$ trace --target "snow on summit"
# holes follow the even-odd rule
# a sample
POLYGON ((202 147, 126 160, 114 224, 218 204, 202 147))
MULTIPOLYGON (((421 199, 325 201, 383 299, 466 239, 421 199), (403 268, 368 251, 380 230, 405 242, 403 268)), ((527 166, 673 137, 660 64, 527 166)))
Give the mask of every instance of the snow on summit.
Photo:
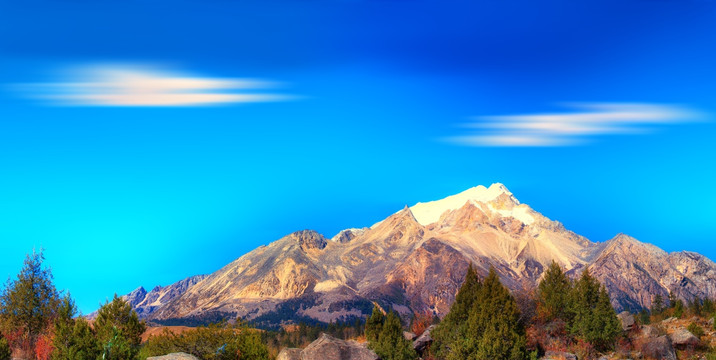
MULTIPOLYGON (((502 183, 494 183, 488 188, 481 185, 471 188, 455 195, 449 196, 443 199, 424 203, 419 202, 410 208, 415 218, 420 224, 425 226, 438 221, 441 215, 446 211, 458 209, 463 206, 469 201, 485 203, 489 202, 504 194, 513 195, 502 183)), ((513 198, 516 204, 520 204, 517 200, 513 198)))

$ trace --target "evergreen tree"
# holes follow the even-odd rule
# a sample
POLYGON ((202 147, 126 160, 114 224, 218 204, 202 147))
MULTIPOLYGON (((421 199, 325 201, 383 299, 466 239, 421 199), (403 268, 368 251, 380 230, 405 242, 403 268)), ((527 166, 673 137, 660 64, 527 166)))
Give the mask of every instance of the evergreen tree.
POLYGON ((703 314, 707 317, 712 317, 712 316, 716 310, 714 303, 710 298, 706 297, 705 297, 703 301, 702 310, 703 314))
POLYGON ((126 301, 120 298, 115 294, 113 300, 105 304, 98 310, 98 314, 95 322, 95 328, 98 339, 103 348, 103 355, 104 360, 127 360, 134 359, 138 353, 142 335, 146 328, 144 322, 139 320, 137 314, 126 301))
POLYGON ((382 360, 409 360, 416 359, 417 355, 410 342, 403 337, 403 330, 400 319, 396 313, 391 311, 385 319, 377 342, 369 344, 371 347, 382 360))
POLYGON ((29 352, 34 352, 35 346, 40 336, 51 326, 56 314, 60 297, 52 281, 53 277, 50 270, 42 266, 44 258, 42 251, 38 252, 34 251, 26 256, 23 267, 16 280, 8 281, 0 296, 0 321, 4 329, 21 332, 19 341, 30 348, 22 350, 29 352))
POLYGON ((82 318, 74 319, 76 312, 76 308, 74 302, 68 294, 62 300, 58 309, 58 314, 55 321, 53 343, 53 351, 51 357, 54 360, 95 360, 102 353, 94 333, 92 329, 86 320, 82 318))
POLYGON ((674 303, 673 310, 674 308, 673 314, 675 317, 680 318, 683 316, 684 310, 684 304, 682 300, 681 299, 677 299, 674 303))
POLYGON ((366 338, 369 343, 377 343, 377 342, 382 331, 384 320, 384 316, 380 308, 375 304, 371 315, 366 322, 365 327, 365 334, 366 338))
POLYGON ((519 322, 520 312, 514 299, 507 288, 502 285, 494 269, 492 267, 478 293, 478 300, 474 302, 468 318, 468 324, 469 332, 474 340, 475 347, 470 349, 467 359, 525 359, 525 331, 519 322))
POLYGON ((7 340, 0 332, 0 360, 10 360, 11 358, 11 350, 7 340))
POLYGON ((657 293, 654 298, 653 303, 652 301, 651 313, 655 315, 660 315, 664 310, 664 306, 663 299, 660 293, 657 293))
POLYGON ((573 318, 570 328, 570 332, 576 337, 592 344, 597 349, 601 351, 607 350, 613 348, 616 338, 621 331, 620 323, 612 306, 606 288, 599 283, 589 272, 588 268, 585 268, 580 278, 576 283, 571 295, 570 308, 573 318))
POLYGON ((557 319, 568 321, 566 309, 567 308, 571 286, 570 282, 566 275, 562 270, 561 266, 554 261, 552 261, 538 287, 538 313, 540 318, 544 321, 549 321, 557 319))
POLYGON ((451 353, 459 353, 465 346, 464 341, 468 336, 467 320, 474 303, 477 300, 482 284, 470 263, 466 274, 465 279, 458 292, 448 314, 444 318, 431 334, 435 340, 431 351, 438 355, 438 357, 445 358, 451 353))

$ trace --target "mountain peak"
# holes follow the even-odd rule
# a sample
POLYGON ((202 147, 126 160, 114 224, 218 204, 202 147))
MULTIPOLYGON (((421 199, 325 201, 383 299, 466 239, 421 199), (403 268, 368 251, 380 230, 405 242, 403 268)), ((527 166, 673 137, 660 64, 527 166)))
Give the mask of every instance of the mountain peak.
POLYGON ((476 186, 454 195, 449 196, 443 199, 424 203, 420 202, 409 208, 418 222, 424 226, 438 221, 440 217, 445 211, 459 209, 470 201, 486 203, 496 199, 502 195, 507 195, 516 205, 520 203, 507 188, 502 183, 494 183, 488 188, 482 185, 476 186))

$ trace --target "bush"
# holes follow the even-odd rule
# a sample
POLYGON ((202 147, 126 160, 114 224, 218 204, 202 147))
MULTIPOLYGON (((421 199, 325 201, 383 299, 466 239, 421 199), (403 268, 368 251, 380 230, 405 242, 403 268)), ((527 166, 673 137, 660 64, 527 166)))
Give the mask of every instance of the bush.
POLYGON ((694 335, 700 338, 705 334, 704 330, 698 324, 694 323, 690 323, 686 329, 694 335))
POLYGON ((245 326, 233 327, 223 324, 213 324, 208 326, 199 327, 179 334, 175 334, 165 329, 162 334, 150 337, 145 343, 140 351, 139 358, 144 359, 151 356, 159 356, 175 352, 184 352, 205 360, 269 360, 268 348, 262 341, 259 333, 245 326))
POLYGON ((11 351, 8 342, 6 338, 0 334, 0 360, 10 360, 11 358, 11 351))

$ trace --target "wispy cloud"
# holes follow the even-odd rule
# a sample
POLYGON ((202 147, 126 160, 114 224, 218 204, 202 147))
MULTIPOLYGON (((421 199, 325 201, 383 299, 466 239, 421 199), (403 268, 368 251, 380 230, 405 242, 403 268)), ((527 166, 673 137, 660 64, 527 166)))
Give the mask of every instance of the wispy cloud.
POLYGON ((152 106, 161 107, 184 106, 205 106, 227 104, 278 101, 289 100, 291 96, 272 93, 268 91, 277 87, 276 83, 257 79, 218 78, 194 75, 154 66, 130 65, 94 65, 63 71, 61 79, 54 81, 42 83, 22 84, 16 88, 31 97, 49 101, 52 105, 89 106, 118 106, 131 107, 152 106))
POLYGON ((464 128, 469 129, 466 134, 447 138, 452 143, 469 146, 535 147, 570 146, 583 144, 596 136, 618 134, 641 134, 650 132, 656 125, 673 124, 697 120, 704 117, 700 113, 682 106, 658 104, 636 103, 571 103, 564 106, 571 111, 552 113, 494 116, 478 117, 472 123, 464 124, 464 128))

